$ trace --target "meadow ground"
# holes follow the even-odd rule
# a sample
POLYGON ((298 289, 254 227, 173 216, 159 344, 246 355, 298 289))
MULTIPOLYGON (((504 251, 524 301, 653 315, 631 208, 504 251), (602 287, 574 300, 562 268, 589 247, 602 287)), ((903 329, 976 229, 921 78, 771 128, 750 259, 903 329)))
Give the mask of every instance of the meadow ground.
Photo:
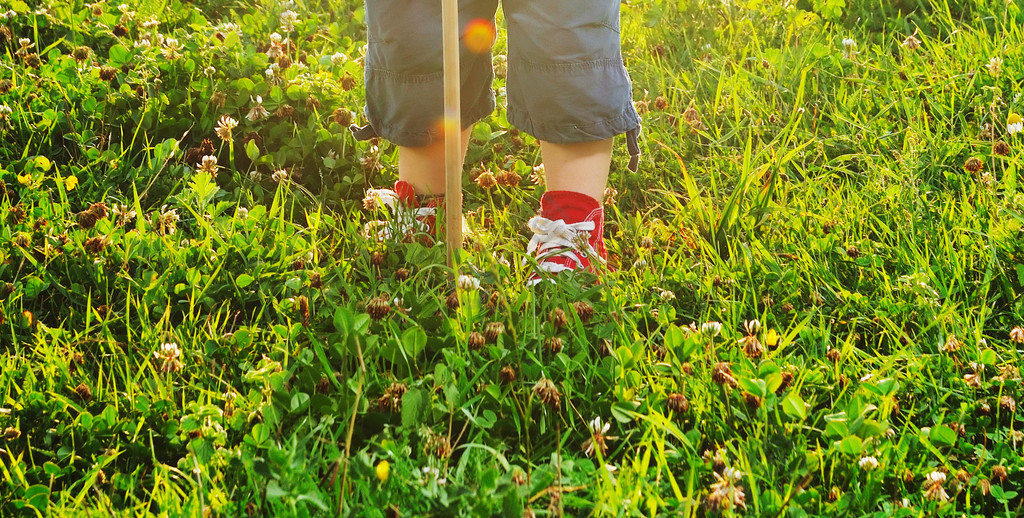
MULTIPOLYGON (((12 1, 0 13, 0 455, 0 515, 379 516, 1017 516, 1022 510, 1024 419, 1017 413, 1024 339, 1024 195, 1020 184, 1024 17, 1016 2, 980 0, 628 1, 622 4, 623 49, 645 125, 639 174, 628 173, 619 147, 606 199, 611 267, 599 285, 589 273, 526 289, 525 226, 544 188, 536 141, 508 126, 502 107, 474 128, 465 181, 467 245, 454 271, 445 265, 443 246, 366 239, 363 226, 383 214, 363 208, 363 191, 394 182, 397 150, 386 142, 356 142, 346 128, 362 122, 363 5, 351 0, 273 2, 149 0, 134 4, 12 1)), ((503 99, 504 33, 493 47, 499 102, 503 99)))

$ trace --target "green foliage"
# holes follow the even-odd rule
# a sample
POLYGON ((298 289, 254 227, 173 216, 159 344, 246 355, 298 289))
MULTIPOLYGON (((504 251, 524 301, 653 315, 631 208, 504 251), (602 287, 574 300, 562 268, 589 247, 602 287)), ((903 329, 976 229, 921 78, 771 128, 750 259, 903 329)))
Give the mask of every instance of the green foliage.
MULTIPOLYGON (((0 515, 49 515, 522 516, 526 507, 550 515, 726 515, 1015 516, 1021 513, 1021 327, 1024 323, 1024 197, 1019 184, 1021 134, 1010 134, 1006 121, 1020 106, 1021 9, 1007 2, 656 1, 623 3, 623 46, 645 127, 641 174, 612 170, 607 206, 610 273, 562 274, 558 284, 526 288, 525 227, 541 192, 537 142, 509 127, 503 107, 473 128, 469 169, 516 173, 523 180, 488 190, 466 181, 468 245, 451 269, 442 246, 414 240, 378 242, 364 227, 384 214, 362 207, 363 190, 393 181, 398 152, 387 142, 356 142, 346 131, 362 107, 362 5, 344 0, 303 3, 289 28, 287 6, 215 1, 199 5, 173 1, 131 5, 10 2, 0 39, 0 424, 0 515), (457 287, 454 273, 476 277, 481 288, 457 287)), ((507 52, 502 34, 493 52, 507 52)))

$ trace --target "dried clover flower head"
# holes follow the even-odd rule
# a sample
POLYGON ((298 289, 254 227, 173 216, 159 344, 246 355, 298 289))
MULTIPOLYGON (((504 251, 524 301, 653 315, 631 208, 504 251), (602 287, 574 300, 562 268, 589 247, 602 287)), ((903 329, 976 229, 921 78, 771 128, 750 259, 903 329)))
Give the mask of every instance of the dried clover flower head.
POLYGON ((471 350, 477 350, 482 348, 486 343, 486 339, 483 334, 473 331, 475 332, 470 333, 467 340, 468 344, 468 348, 471 350))
POLYGON ((1024 327, 1020 326, 1016 326, 1010 331, 1009 335, 1010 341, 1015 343, 1020 344, 1024 343, 1024 327))
POLYGON ((503 323, 497 321, 493 321, 488 323, 484 331, 484 336, 488 343, 492 343, 496 342, 499 336, 505 332, 505 327, 503 323))
POLYGON ((667 405, 668 409, 678 414, 684 413, 689 409, 690 403, 683 393, 671 393, 668 397, 667 405))
POLYGON ((585 301, 578 301, 573 303, 573 307, 581 322, 586 323, 593 317, 595 312, 593 306, 589 303, 585 301))
POLYGON ((737 380, 733 377, 730 364, 726 362, 719 362, 713 367, 712 374, 712 378, 714 382, 720 385, 732 387, 736 387, 738 384, 737 380))
POLYGON ((535 385, 532 390, 533 394, 544 404, 555 410, 559 409, 561 395, 557 388, 551 380, 545 377, 540 379, 535 385))
POLYGON ((554 327, 559 330, 567 325, 568 321, 566 313, 560 308, 556 308, 549 313, 549 319, 554 327))

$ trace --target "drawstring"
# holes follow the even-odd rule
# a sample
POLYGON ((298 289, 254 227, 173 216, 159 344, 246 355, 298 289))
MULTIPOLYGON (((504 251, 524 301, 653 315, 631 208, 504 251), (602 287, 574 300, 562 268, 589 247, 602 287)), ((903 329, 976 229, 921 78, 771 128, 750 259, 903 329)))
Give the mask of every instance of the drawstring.
POLYGON ((630 172, 637 173, 639 166, 639 159, 641 152, 638 141, 642 126, 638 124, 636 127, 626 132, 625 136, 629 155, 629 160, 627 168, 630 172))
POLYGON ((355 124, 349 125, 349 130, 357 141, 366 141, 379 136, 372 126, 369 124, 361 127, 355 124))

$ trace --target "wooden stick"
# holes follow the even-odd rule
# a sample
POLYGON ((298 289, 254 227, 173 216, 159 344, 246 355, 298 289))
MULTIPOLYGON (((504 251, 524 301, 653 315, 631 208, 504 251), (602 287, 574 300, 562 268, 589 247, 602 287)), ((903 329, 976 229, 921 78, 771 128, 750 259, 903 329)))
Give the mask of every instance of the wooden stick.
POLYGON ((453 265, 456 253, 462 247, 462 190, 461 115, 459 47, 460 35, 458 20, 458 0, 442 0, 442 9, 444 102, 445 173, 446 177, 445 192, 445 231, 449 265, 453 265))

